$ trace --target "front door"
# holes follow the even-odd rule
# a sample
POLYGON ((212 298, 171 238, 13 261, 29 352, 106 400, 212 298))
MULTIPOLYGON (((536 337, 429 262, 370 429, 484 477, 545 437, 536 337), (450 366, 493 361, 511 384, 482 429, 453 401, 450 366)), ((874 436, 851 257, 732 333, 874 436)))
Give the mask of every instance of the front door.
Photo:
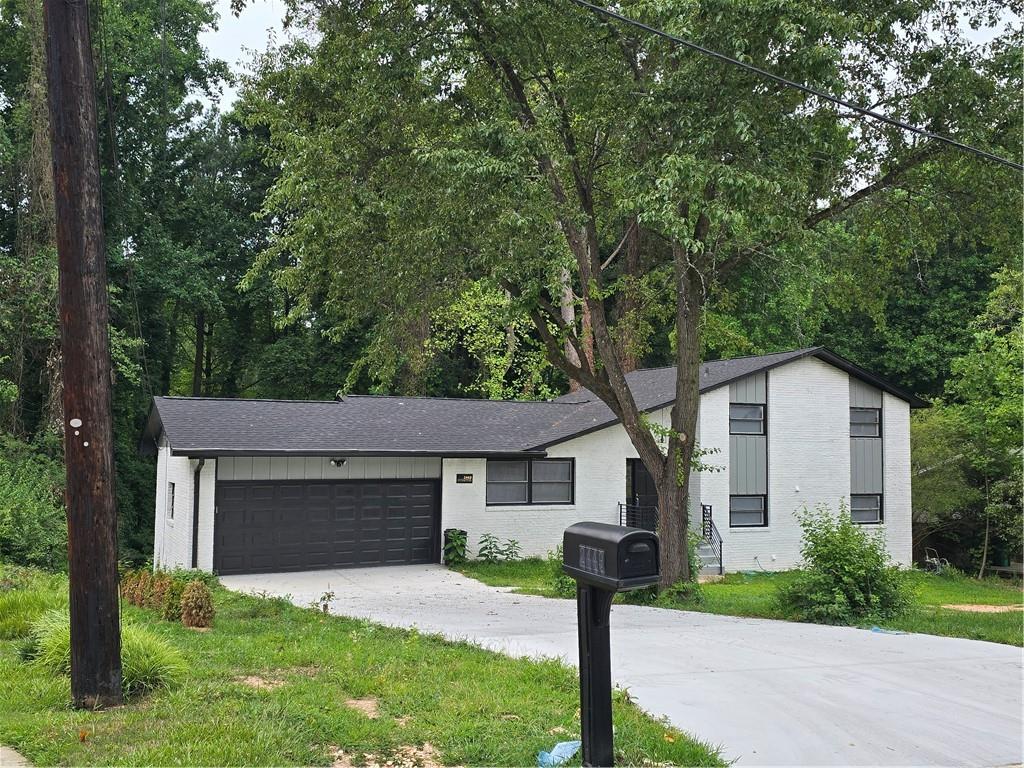
POLYGON ((627 503, 642 507, 656 507, 658 503, 657 490, 653 479, 640 459, 627 459, 627 503))

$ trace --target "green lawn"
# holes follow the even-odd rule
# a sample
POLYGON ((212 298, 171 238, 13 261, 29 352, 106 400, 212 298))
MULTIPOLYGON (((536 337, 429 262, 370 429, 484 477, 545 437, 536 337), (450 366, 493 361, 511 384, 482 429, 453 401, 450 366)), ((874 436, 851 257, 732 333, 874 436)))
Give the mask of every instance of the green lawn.
MULTIPOLYGON (((176 689, 159 691, 107 712, 82 712, 69 709, 69 680, 53 677, 17 657, 17 640, 0 640, 0 742, 14 747, 36 765, 331 765, 333 750, 340 748, 360 765, 368 752, 381 764, 406 748, 432 744, 439 762, 449 765, 533 765, 538 751, 579 735, 578 692, 576 674, 559 662, 515 660, 463 644, 297 608, 283 601, 243 596, 216 589, 217 614, 212 631, 198 632, 157 619, 155 613, 126 606, 123 613, 182 650, 190 664, 185 684, 176 689), (380 713, 375 719, 346 704, 347 700, 373 698, 380 713)), ((723 765, 716 751, 645 715, 620 695, 615 704, 617 751, 622 764, 723 765)))
MULTIPOLYGON (((946 609, 943 605, 1021 605, 1022 595, 1020 583, 994 578, 979 580, 963 576, 942 576, 916 571, 909 575, 916 598, 916 604, 906 616, 884 623, 885 628, 913 632, 991 641, 1020 646, 1024 645, 1024 612, 978 613, 946 609)), ((790 618, 777 605, 774 598, 778 586, 793 579, 793 572, 779 573, 729 574, 721 581, 703 585, 704 602, 679 604, 660 602, 662 606, 717 614, 786 620, 790 618)), ((554 597, 548 564, 544 561, 533 559, 509 563, 488 563, 471 562, 459 567, 460 572, 494 586, 516 587, 525 593, 554 597)))

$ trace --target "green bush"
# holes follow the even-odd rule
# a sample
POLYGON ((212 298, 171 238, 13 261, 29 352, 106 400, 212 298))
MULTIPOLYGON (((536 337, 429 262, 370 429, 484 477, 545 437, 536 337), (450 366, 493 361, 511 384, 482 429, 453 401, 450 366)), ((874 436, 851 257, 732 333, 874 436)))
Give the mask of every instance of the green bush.
POLYGON ((561 597, 574 597, 576 594, 576 582, 563 571, 563 552, 562 545, 560 544, 553 550, 548 552, 547 559, 548 566, 551 577, 551 585, 554 592, 561 597))
POLYGON ((825 504, 812 511, 805 509, 797 516, 803 532, 802 548, 802 570, 788 583, 780 586, 777 596, 781 609, 798 619, 829 624, 847 624, 867 620, 889 619, 904 614, 911 604, 911 593, 906 574, 893 564, 886 549, 883 532, 852 523, 848 508, 843 503, 836 515, 825 504))
POLYGON ((64 481, 63 465, 34 447, 8 436, 0 436, 0 559, 23 565, 34 566, 51 570, 62 570, 66 568, 67 535, 65 514, 62 501, 64 481))
MULTIPOLYGON (((125 693, 131 695, 152 690, 159 687, 172 687, 179 684, 184 677, 186 668, 182 655, 164 640, 134 624, 126 623, 121 628, 122 683, 125 693)), ((70 675, 70 624, 67 611, 51 611, 40 617, 33 625, 29 639, 22 648, 22 657, 54 675, 70 675)))
POLYGON ((186 585, 181 598, 181 620, 186 627, 203 628, 211 626, 214 616, 214 609, 212 595, 206 584, 198 580, 193 580, 186 585))

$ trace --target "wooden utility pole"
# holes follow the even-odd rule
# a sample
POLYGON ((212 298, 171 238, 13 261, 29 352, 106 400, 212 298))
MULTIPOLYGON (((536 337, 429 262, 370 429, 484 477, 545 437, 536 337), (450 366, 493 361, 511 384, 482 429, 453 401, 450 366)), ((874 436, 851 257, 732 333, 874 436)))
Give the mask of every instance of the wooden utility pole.
POLYGON ((43 0, 58 260, 64 418, 71 630, 71 684, 73 705, 93 709, 122 703, 117 556, 117 517, 114 496, 114 469, 111 406, 111 364, 108 333, 108 306, 99 164, 95 80, 87 0, 43 0))

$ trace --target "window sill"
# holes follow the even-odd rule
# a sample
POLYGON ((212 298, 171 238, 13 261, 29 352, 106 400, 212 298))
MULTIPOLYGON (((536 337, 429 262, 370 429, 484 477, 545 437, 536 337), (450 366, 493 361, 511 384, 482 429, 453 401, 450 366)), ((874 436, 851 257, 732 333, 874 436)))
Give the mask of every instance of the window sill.
POLYGON ((730 533, 735 532, 765 532, 773 530, 771 524, 763 526, 729 526, 728 530, 730 533))

